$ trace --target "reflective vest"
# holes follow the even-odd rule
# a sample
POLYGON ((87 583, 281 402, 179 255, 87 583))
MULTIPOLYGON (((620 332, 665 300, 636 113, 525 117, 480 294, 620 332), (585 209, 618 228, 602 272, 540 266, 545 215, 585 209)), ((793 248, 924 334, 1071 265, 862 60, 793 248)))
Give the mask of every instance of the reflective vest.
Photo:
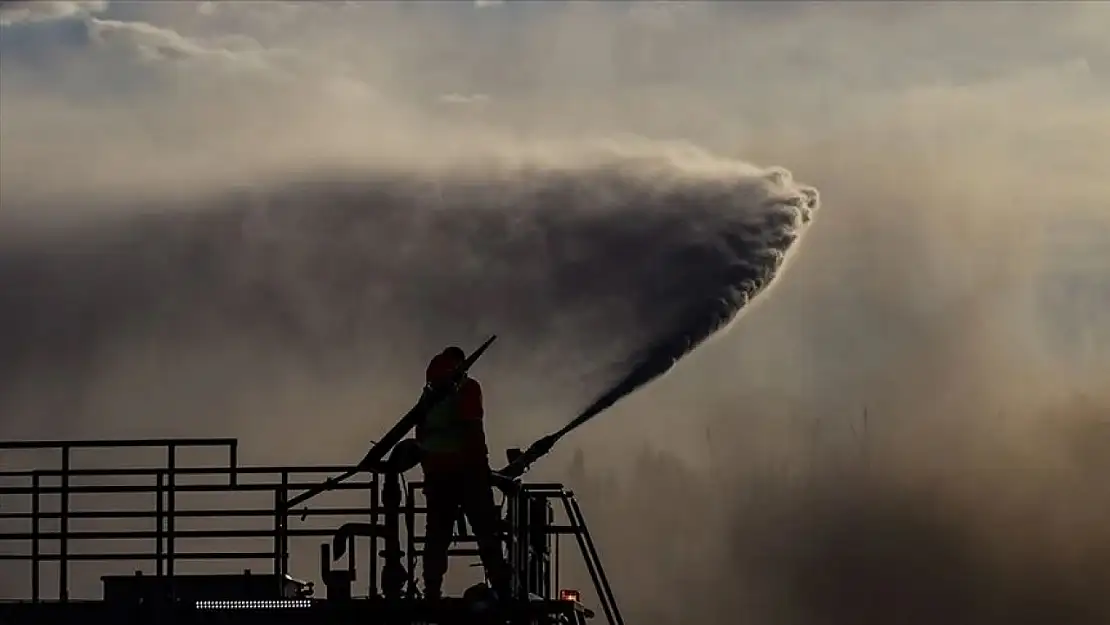
POLYGON ((439 402, 427 415, 420 433, 420 446, 427 453, 436 454, 461 452, 465 449, 467 424, 465 423, 460 404, 460 393, 456 393, 450 397, 439 402))
POLYGON ((488 454, 482 424, 482 394, 480 384, 472 379, 467 379, 456 393, 440 402, 430 411, 417 431, 417 441, 424 453, 424 469, 441 467, 448 468, 465 464, 487 462, 488 454))

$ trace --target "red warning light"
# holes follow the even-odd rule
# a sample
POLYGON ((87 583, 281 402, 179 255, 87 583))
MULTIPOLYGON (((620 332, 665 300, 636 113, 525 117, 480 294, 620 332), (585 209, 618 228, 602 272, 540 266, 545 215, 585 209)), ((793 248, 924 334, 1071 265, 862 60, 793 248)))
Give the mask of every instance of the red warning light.
POLYGON ((578 590, 570 589, 561 589, 559 595, 560 601, 580 602, 580 594, 578 590))

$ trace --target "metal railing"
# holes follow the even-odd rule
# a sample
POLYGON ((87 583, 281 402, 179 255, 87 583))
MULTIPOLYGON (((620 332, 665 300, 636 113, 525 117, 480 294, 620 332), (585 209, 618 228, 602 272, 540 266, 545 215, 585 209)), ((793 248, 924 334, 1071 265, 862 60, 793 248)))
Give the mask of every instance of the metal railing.
MULTIPOLYGON (((238 465, 238 442, 234 439, 155 439, 147 440, 0 442, 0 455, 22 450, 55 453, 56 468, 43 468, 40 461, 31 469, 0 471, 0 521, 5 525, 22 524, 15 532, 0 526, 0 562, 24 562, 29 565, 30 593, 30 602, 48 601, 43 592, 43 563, 57 562, 57 601, 70 601, 70 563, 124 561, 152 565, 156 576, 174 577, 183 561, 269 561, 275 578, 289 575, 290 538, 332 539, 340 523, 357 522, 376 524, 383 519, 398 532, 400 517, 404 518, 409 588, 425 538, 416 520, 427 508, 415 504, 423 482, 408 482, 403 505, 381 501, 388 476, 365 472, 331 490, 364 492, 359 505, 288 508, 289 499, 318 486, 325 477, 353 469, 346 466, 297 466, 255 467, 238 465), (161 459, 153 466, 137 468, 83 468, 75 466, 74 451, 97 449, 115 452, 142 448, 156 451, 161 459), (95 509, 74 504, 74 497, 85 496, 138 498, 146 503, 95 509), (226 466, 195 466, 182 461, 182 450, 202 448, 226 457, 226 466), (289 528, 290 518, 303 520, 311 517, 335 520, 327 527, 289 528), (198 494, 227 500, 199 507, 183 506, 183 498, 198 494), (185 519, 218 519, 225 527, 179 528, 185 519), (197 538, 227 547, 197 551, 180 548, 197 538), (246 507, 242 504, 246 492, 266 498, 268 505, 246 507), (269 549, 237 549, 247 539, 265 539, 269 549), (147 550, 122 552, 107 548, 121 543, 148 545, 147 550), (106 527, 75 529, 76 522, 94 521, 106 527), (142 523, 145 528, 119 527, 125 521, 142 523), (232 519, 251 527, 226 529, 232 519), (56 497, 56 509, 47 509, 46 502, 56 497), (47 527, 48 521, 57 521, 57 529, 47 527)), ((614 625, 624 625, 575 496, 558 484, 526 484, 505 499, 513 532, 506 537, 514 570, 529 577, 528 588, 540 588, 548 600, 557 592, 559 536, 574 535, 607 619, 614 625), (568 522, 557 525, 552 517, 529 511, 527 506, 538 502, 550 509, 549 502, 560 502, 568 522), (536 543, 536 531, 543 534, 546 546, 536 543)), ((369 537, 367 595, 379 597, 379 565, 399 556, 389 553, 390 539, 369 537), (379 553, 379 542, 388 548, 379 553)), ((477 555, 473 536, 458 536, 449 556, 477 555)), ((347 543, 347 567, 353 580, 356 567, 355 535, 347 543)))
MULTIPOLYGON (((274 575, 288 575, 289 537, 331 538, 335 528, 290 529, 283 502, 292 494, 316 486, 324 476, 350 468, 339 466, 240 467, 237 463, 237 441, 233 439, 157 439, 151 440, 0 442, 0 451, 58 451, 58 469, 0 470, 0 522, 24 521, 23 531, 0 531, 0 560, 30 563, 31 601, 43 600, 42 563, 57 562, 57 600, 66 601, 70 596, 70 563, 124 561, 154 564, 154 575, 175 576, 177 563, 186 560, 271 560, 274 575), (85 449, 139 449, 163 449, 163 465, 138 468, 74 468, 73 451, 85 449), (116 495, 149 496, 149 507, 130 509, 90 509, 73 506, 75 495, 116 495), (226 448, 227 466, 188 466, 179 462, 180 451, 187 448, 226 448), (254 520, 254 526, 246 529, 178 529, 180 520, 208 518, 254 520), (228 505, 205 508, 180 509, 181 496, 185 494, 231 494, 228 505), (149 521, 148 529, 125 528, 86 530, 73 529, 72 524, 77 519, 108 525, 127 519, 149 521), (178 542, 187 539, 210 539, 229 546, 225 550, 181 551, 178 542), (270 493, 272 507, 243 508, 233 497, 245 493, 270 493), (234 549, 231 543, 260 538, 272 540, 272 548, 264 551, 234 549), (105 548, 119 541, 153 543, 152 550, 124 552, 105 548), (44 510, 45 499, 57 495, 57 510, 44 510), (80 479, 100 478, 95 484, 74 484, 80 479), (48 520, 57 520, 57 531, 43 527, 48 520), (137 478, 143 483, 119 484, 119 480, 137 478), (199 484, 195 478, 206 477, 220 481, 199 484), (256 523, 267 518, 266 527, 256 523)), ((337 491, 363 490, 371 493, 367 506, 319 507, 296 511, 297 516, 372 518, 378 507, 375 474, 336 486, 337 491)), ((375 582, 375 555, 371 549, 371 587, 375 582)))

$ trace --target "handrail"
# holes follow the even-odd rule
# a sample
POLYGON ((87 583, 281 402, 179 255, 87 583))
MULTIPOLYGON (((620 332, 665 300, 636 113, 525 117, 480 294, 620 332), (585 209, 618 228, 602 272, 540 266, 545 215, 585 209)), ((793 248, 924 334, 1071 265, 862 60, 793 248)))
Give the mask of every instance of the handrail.
MULTIPOLYGON (((31 527, 23 531, 0 531, 0 561, 31 562, 31 602, 42 601, 42 562, 59 562, 57 599, 65 602, 69 597, 68 562, 124 561, 155 563, 157 575, 173 575, 175 562, 187 560, 242 560, 273 559, 275 575, 286 573, 289 537, 331 538, 333 528, 288 528, 288 515, 297 518, 372 517, 376 504, 314 507, 289 511, 282 519, 277 512, 279 494, 315 487, 316 481, 290 482, 289 475, 310 476, 334 472, 335 466, 294 465, 274 467, 223 467, 38 470, 0 472, 0 479, 14 478, 30 483, 19 485, 0 483, 0 521, 28 521, 31 527), (243 493, 274 494, 275 505, 267 509, 256 503, 249 507, 179 509, 177 498, 183 493, 234 494, 243 493), (155 502, 147 509, 75 510, 67 498, 75 494, 122 495, 150 495, 155 502), (222 550, 189 551, 178 548, 177 540, 271 538, 275 543, 272 551, 226 549, 222 550), (251 529, 176 529, 176 521, 192 518, 275 519, 268 528, 255 524, 251 529), (147 519, 153 522, 149 529, 85 530, 73 529, 68 522, 77 519, 109 522, 130 519, 147 519), (118 553, 101 544, 99 549, 83 549, 81 553, 70 553, 74 544, 102 541, 117 543, 154 542, 153 550, 118 553), (246 483, 180 483, 192 476, 230 476, 237 473, 268 478, 246 483), (68 483, 77 476, 117 478, 153 478, 145 483, 77 485, 68 483), (44 510, 47 495, 63 495, 57 510, 44 510), (62 484, 55 486, 42 484, 45 476, 61 477, 62 484), (47 531, 43 526, 45 520, 60 520, 57 530, 47 531), (31 503, 16 509, 9 501, 20 496, 31 503), (30 549, 21 553, 7 545, 30 542, 30 549), (58 544, 57 553, 45 553, 44 545, 58 544), (176 480, 166 479, 173 473, 176 480)), ((339 485, 336 491, 363 491, 375 487, 375 476, 339 485)))
MULTIPOLYGON (((51 450, 60 452, 58 475, 60 483, 56 491, 48 486, 46 492, 60 494, 58 554, 59 570, 59 600, 68 601, 69 549, 70 494, 90 491, 71 487, 70 480, 73 476, 72 457, 75 450, 89 449, 160 448, 165 450, 165 478, 168 482, 168 516, 162 517, 163 474, 157 474, 157 513, 158 531, 162 531, 163 518, 167 521, 168 537, 172 546, 174 517, 177 452, 180 448, 226 448, 228 461, 228 486, 234 486, 237 480, 238 440, 231 438, 160 438, 154 439, 76 440, 0 441, 0 450, 16 451, 51 450)), ((31 492, 8 488, 0 489, 0 495, 30 494, 33 500, 32 507, 37 511, 41 506, 40 497, 43 493, 40 474, 32 472, 31 492)), ((33 595, 37 598, 39 587, 39 525, 37 515, 33 521, 33 595)), ((173 551, 171 547, 168 564, 172 573, 173 551)), ((157 561, 160 574, 163 560, 159 557, 157 561)), ((158 550, 160 555, 162 543, 159 535, 158 550)))
MULTIPOLYGON (((122 561, 153 564, 156 576, 174 576, 176 562, 189 560, 236 561, 270 559, 275 576, 288 575, 289 539, 315 538, 327 540, 334 536, 334 528, 290 527, 290 523, 310 517, 378 522, 388 508, 382 502, 383 474, 361 471, 354 480, 334 486, 336 491, 369 491, 360 502, 289 509, 285 504, 297 494, 319 486, 314 476, 343 472, 353 467, 328 465, 238 466, 236 439, 157 439, 142 441, 64 441, 0 442, 0 450, 61 449, 59 467, 0 470, 0 520, 7 525, 0 532, 0 561, 31 563, 31 602, 44 602, 42 563, 57 562, 57 600, 70 601, 69 562, 122 561), (131 468, 89 468, 73 466, 71 451, 81 449, 110 449, 118 443, 122 447, 162 448, 166 453, 156 465, 131 468), (192 466, 178 461, 178 451, 192 445, 228 449, 228 466, 192 466), (150 505, 133 501, 107 510, 74 507, 71 497, 82 494, 151 496, 150 505), (247 527, 178 528, 178 521, 200 518, 253 520, 247 527), (235 498, 226 506, 207 500, 202 507, 182 507, 181 494, 204 493, 235 498), (211 545, 192 551, 182 547, 199 538, 233 544, 225 549, 211 545), (253 546, 233 548, 244 539, 269 539, 273 546, 269 551, 253 546), (111 550, 112 545, 138 543, 153 547, 124 553, 111 550), (119 526, 122 520, 150 520, 151 525, 141 528, 119 526), (238 495, 272 496, 272 501, 243 503, 238 495), (101 528, 72 527, 75 521, 102 521, 101 528), (9 529, 12 523, 23 523, 25 527, 9 529)), ((623 625, 580 509, 568 502, 574 495, 556 483, 524 484, 512 498, 564 502, 566 522, 544 521, 543 532, 554 545, 553 554, 557 559, 559 536, 574 535, 610 625, 623 625)), ((417 554, 426 541, 414 518, 428 510, 417 502, 415 493, 423 490, 424 481, 408 481, 406 500, 393 508, 406 525, 408 565, 406 575, 411 586, 417 554)), ((378 596, 379 564, 385 561, 377 547, 382 538, 369 538, 369 595, 378 596)), ((450 555, 476 555, 473 536, 459 536, 450 555)), ((348 566, 353 567, 354 539, 347 554, 348 566)))
POLYGON ((156 438, 154 439, 114 439, 92 440, 54 440, 20 441, 0 441, 0 450, 65 449, 127 448, 178 447, 226 447, 237 450, 238 440, 234 438, 156 438))

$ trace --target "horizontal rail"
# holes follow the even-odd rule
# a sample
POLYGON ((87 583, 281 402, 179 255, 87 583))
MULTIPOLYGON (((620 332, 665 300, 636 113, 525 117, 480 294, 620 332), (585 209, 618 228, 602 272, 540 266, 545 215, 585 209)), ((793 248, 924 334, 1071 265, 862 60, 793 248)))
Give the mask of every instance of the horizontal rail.
MULTIPOLYGON (((153 530, 125 531, 72 531, 64 532, 38 532, 38 540, 59 540, 64 536, 71 540, 153 540, 164 534, 153 530)), ((272 538, 277 532, 271 529, 197 530, 175 530, 173 534, 176 539, 229 538, 272 538)), ((335 533, 335 529, 295 529, 291 528, 280 531, 285 535, 290 536, 332 537, 335 533)), ((33 540, 37 534, 32 533, 0 533, 0 539, 26 541, 33 540)))
MULTIPOLYGON (((154 540, 164 533, 151 530, 127 531, 71 531, 65 532, 9 533, 0 533, 0 541, 30 541, 36 538, 41 541, 50 540, 61 540, 64 536, 71 540, 154 540)), ((216 530, 175 530, 174 535, 176 539, 226 538, 272 538, 277 532, 272 529, 216 530)), ((288 528, 280 532, 289 537, 332 537, 335 533, 335 529, 320 529, 312 528, 298 529, 288 528)), ((569 525, 545 525, 545 531, 549 533, 571 534, 577 533, 577 529, 569 525)), ((475 540, 474 536, 456 537, 456 540, 475 540)), ((413 537, 413 542, 420 543, 425 541, 424 537, 413 537)))
MULTIPOLYGON (((292 474, 329 474, 349 470, 351 466, 308 466, 264 467, 249 466, 232 468, 224 467, 207 467, 175 468, 171 471, 178 476, 205 475, 224 475, 232 471, 241 475, 292 474)), ((116 469, 39 469, 12 471, 0 471, 0 477, 32 477, 36 475, 44 477, 57 477, 64 474, 71 477, 84 476, 98 477, 117 476, 155 476, 171 473, 169 468, 118 468, 116 469)))
POLYGON ((129 448, 178 447, 237 447, 238 441, 234 438, 161 438, 155 439, 84 440, 0 441, 0 450, 65 449, 88 449, 125 447, 129 448))
MULTIPOLYGON (((238 466, 229 468, 225 466, 206 466, 186 468, 135 468, 71 468, 67 471, 56 468, 34 468, 34 470, 12 471, 0 471, 0 477, 58 477, 62 475, 93 477, 155 477, 172 473, 177 476, 182 477, 193 475, 225 475, 231 473, 242 475, 260 475, 303 474, 316 475, 338 473, 352 470, 355 466, 345 465, 305 465, 303 466, 238 466)), ((532 496, 559 497, 569 493, 562 484, 550 483, 526 484, 521 490, 532 496)), ((321 486, 315 482, 310 484, 296 483, 286 484, 274 483, 271 487, 304 488, 321 486)), ((424 481, 411 481, 407 484, 418 489, 424 486, 424 481)), ((266 485, 270 483, 239 484, 234 487, 266 485)), ((19 488, 19 486, 0 486, 0 493, 6 492, 6 488, 19 488)), ((50 486, 40 486, 39 493, 47 493, 50 486)), ((211 486, 223 486, 226 491, 226 486, 212 483, 211 486)), ((198 486, 210 486, 207 484, 194 484, 198 486)), ((343 484, 338 484, 334 489, 340 488, 343 484)), ((380 475, 373 472, 365 471, 373 475, 380 475)), ((181 488, 184 484, 175 487, 181 488)))
MULTIPOLYGON (((66 559, 89 561, 96 561, 121 560, 138 562, 155 560, 157 555, 144 552, 122 552, 94 553, 66 554, 66 559)), ((272 551, 230 551, 226 552, 177 552, 174 558, 197 559, 203 559, 219 553, 213 559, 241 559, 245 560, 254 559, 263 559, 272 560, 274 556, 272 551)), ((448 551, 449 556, 480 556, 480 550, 475 547, 451 547, 448 551)), ((0 554, 0 561, 33 561, 32 556, 20 554, 0 554)), ((61 554, 41 554, 36 558, 40 561, 57 561, 61 558, 61 554)), ((454 538, 455 544, 476 544, 477 540, 473 537, 454 538)), ((417 549, 414 553, 421 554, 424 550, 417 549)))
MULTIPOLYGON (((195 509, 185 510, 177 509, 174 514, 178 518, 254 518, 258 517, 273 518, 274 509, 195 509)), ((73 511, 66 514, 69 519, 87 519, 110 520, 155 518, 158 514, 152 511, 138 510, 123 510, 109 511, 73 511)), ((350 516, 365 515, 371 512, 370 506, 356 508, 318 508, 290 511, 300 516, 350 516)), ((32 512, 0 512, 0 520, 32 520, 36 515, 32 512)), ((64 515, 60 512, 38 512, 37 517, 42 520, 51 519, 59 519, 64 515)))
MULTIPOLYGON (((160 557, 165 560, 166 556, 153 553, 70 553, 66 554, 41 554, 36 557, 40 561, 60 561, 64 560, 75 561, 129 561, 140 562, 157 561, 160 557)), ((274 551, 218 552, 190 552, 176 551, 173 556, 175 560, 228 560, 273 559, 274 551)), ((31 560, 31 556, 0 554, 0 561, 26 561, 31 560)))
MULTIPOLYGON (((281 483, 216 484, 180 484, 159 488, 155 485, 134 485, 130 484, 110 485, 89 485, 22 487, 0 487, 0 495, 45 495, 66 493, 71 494, 102 494, 151 493, 175 491, 179 493, 187 492, 200 493, 241 492, 272 492, 276 490, 286 490, 290 491, 305 490, 317 486, 316 483, 281 483)), ((373 481, 336 484, 331 490, 361 490, 374 485, 373 481)))
MULTIPOLYGON (((274 514, 273 510, 199 510, 186 511, 176 510, 174 514, 178 518, 272 518, 274 514)), ((86 519, 107 520, 156 518, 157 514, 153 512, 133 511, 119 511, 91 512, 68 512, 69 519, 86 519)), ((367 506, 360 508, 321 508, 290 511, 290 516, 322 517, 331 516, 356 516, 374 514, 375 510, 367 506)), ((34 513, 28 512, 0 513, 0 520, 26 520, 34 518, 34 513)), ((396 509, 401 513, 426 514, 427 506, 411 506, 402 505, 396 509)), ((30 534, 16 534, 0 532, 0 540, 30 540, 30 534)), ((62 517, 61 513, 38 513, 38 519, 57 519, 62 517)), ((572 526, 545 525, 553 529, 568 529, 569 534, 572 526)), ((51 533, 41 532, 37 535, 43 540, 51 539, 51 533)), ((84 536, 78 531, 70 531, 66 535, 72 537, 84 536)), ((379 508, 375 513, 379 515, 385 514, 379 508)), ((183 536, 182 531, 176 531, 175 536, 183 536)))

